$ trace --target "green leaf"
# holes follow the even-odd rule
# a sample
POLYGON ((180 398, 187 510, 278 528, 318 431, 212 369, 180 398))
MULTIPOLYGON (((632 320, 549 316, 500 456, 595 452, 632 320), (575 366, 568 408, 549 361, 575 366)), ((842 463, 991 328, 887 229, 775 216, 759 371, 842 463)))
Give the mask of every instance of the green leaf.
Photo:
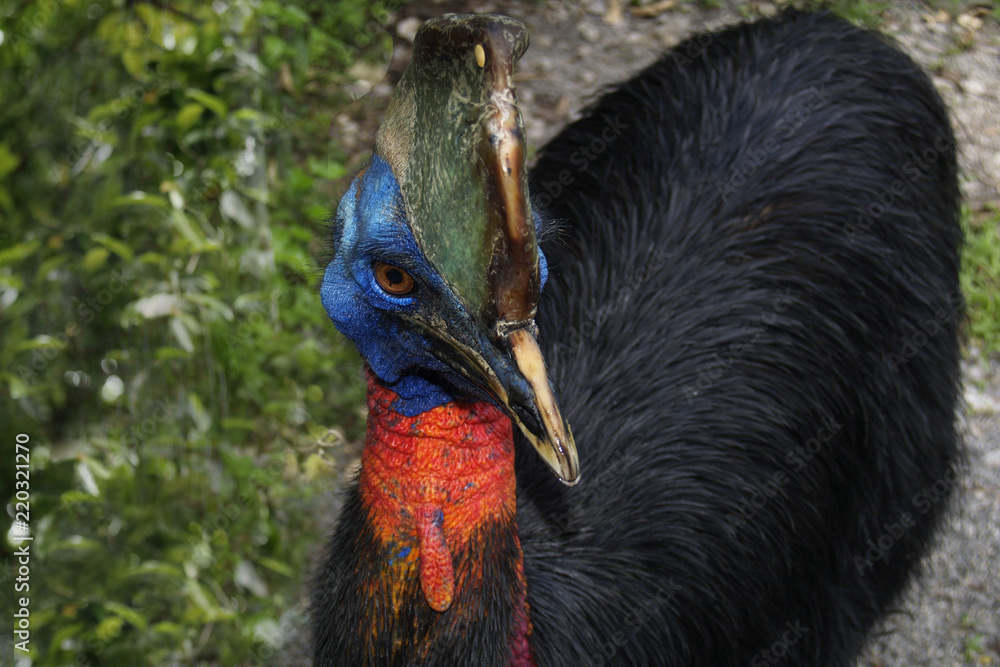
POLYGON ((120 603, 113 601, 108 601, 104 603, 104 607, 132 625, 140 629, 145 629, 148 623, 145 617, 134 609, 120 603))
POLYGON ((145 205, 163 208, 168 208, 168 203, 167 199, 161 196, 137 190, 124 195, 118 196, 111 201, 110 205, 112 208, 129 205, 145 205))
POLYGON ((234 315, 232 309, 220 300, 207 294, 189 293, 185 298, 190 301, 206 307, 213 311, 227 321, 233 321, 234 315))
POLYGON ((166 255, 154 251, 150 251, 141 254, 137 259, 140 264, 162 267, 167 261, 166 255))
POLYGON ((170 322, 170 328, 181 347, 183 349, 190 354, 194 352, 194 346, 187 329, 179 317, 173 317, 170 322))
POLYGON ((10 397, 15 400, 18 400, 26 396, 28 392, 28 387, 22 379, 10 373, 0 373, 0 383, 4 382, 8 384, 10 397))
POLYGON ((287 25, 295 27, 300 27, 311 22, 311 17, 301 9, 293 5, 286 5, 280 17, 287 25))
POLYGON ((267 115, 262 113, 258 110, 247 107, 242 107, 233 112, 233 118, 258 125, 263 125, 267 119, 267 115))
POLYGON ((142 563, 137 567, 130 570, 125 574, 128 576, 139 576, 152 574, 165 576, 177 579, 182 579, 184 575, 181 569, 172 564, 159 561, 148 560, 142 563))
POLYGON ((255 560, 258 564, 284 576, 290 577, 294 575, 295 572, 293 568, 287 564, 268 557, 262 557, 255 560))
POLYGON ((123 116, 127 115, 129 108, 128 103, 124 100, 117 98, 104 103, 96 105, 90 109, 87 115, 88 122, 95 124, 105 119, 111 119, 120 114, 123 116))
POLYGON ((146 71, 148 60, 145 54, 137 50, 128 49, 122 52, 121 57, 126 70, 131 76, 140 81, 144 80, 147 76, 146 71))
POLYGON ((81 503, 88 504, 96 502, 97 500, 94 496, 83 491, 75 490, 70 490, 60 494, 60 502, 63 508, 74 506, 81 503))
POLYGON ((282 39, 274 35, 267 35, 264 40, 263 56, 266 62, 273 66, 279 62, 284 54, 285 50, 285 44, 282 39))
POLYGON ((17 263, 35 253, 41 247, 41 242, 37 240, 31 240, 0 251, 0 267, 17 263))
POLYGON ((18 342, 14 347, 15 353, 34 349, 55 349, 60 350, 65 349, 66 343, 57 338, 47 335, 40 335, 34 338, 18 342))
POLYGON ((155 355, 156 362, 159 363, 176 359, 185 359, 188 355, 182 350, 176 347, 170 346, 162 346, 156 350, 155 355))
POLYGON ((5 143, 0 143, 0 179, 5 177, 20 165, 22 159, 17 155, 12 153, 5 143))
POLYGON ((208 248, 209 245, 204 235, 195 226, 192 222, 182 210, 174 209, 171 216, 172 225, 180 234, 185 239, 193 246, 195 251, 200 251, 208 248))
POLYGON ((97 232, 91 234, 91 239, 100 244, 127 262, 131 262, 133 258, 133 253, 130 247, 124 243, 103 233, 97 232))
POLYGON ((274 0, 266 0, 260 4, 260 9, 261 13, 268 16, 277 17, 282 13, 283 9, 281 3, 277 2, 274 0))
POLYGON ((220 117, 225 118, 228 112, 228 108, 226 104, 222 99, 218 97, 197 89, 189 88, 184 92, 188 97, 194 100, 210 110, 220 117))
POLYGON ((38 281, 45 280, 48 275, 55 269, 62 267, 68 264, 75 265, 77 258, 71 256, 67 253, 61 253, 48 258, 38 264, 35 274, 38 281))
POLYGON ((178 127, 182 132, 188 129, 197 122, 204 111, 205 107, 199 103, 193 102, 187 104, 182 107, 175 117, 175 121, 178 127))
POLYGON ((179 624, 167 621, 162 621, 155 624, 152 629, 157 633, 164 634, 177 638, 178 640, 184 638, 185 634, 185 628, 179 624))
POLYGON ((90 249, 85 255, 81 262, 82 268, 88 273, 92 273, 104 266, 110 253, 105 247, 96 247, 90 249))
POLYGON ((94 539, 84 537, 79 535, 75 535, 69 538, 57 541, 55 544, 49 544, 47 548, 51 554, 58 551, 65 551, 78 552, 82 551, 93 552, 103 552, 104 548, 100 542, 94 539))
POLYGON ((84 634, 87 629, 85 625, 81 623, 75 623, 61 627, 58 631, 54 633, 51 641, 49 651, 53 655, 57 655, 63 642, 68 639, 74 639, 84 634))
POLYGON ((116 616, 111 616, 103 619, 98 625, 94 633, 97 639, 106 645, 119 636, 124 625, 122 617, 116 616))
POLYGON ((204 612, 207 617, 206 621, 212 621, 223 620, 229 615, 210 599, 199 582, 193 579, 188 579, 185 583, 185 587, 188 599, 204 612))
POLYGON ((250 419, 229 417, 222 420, 221 423, 222 427, 228 429, 235 429, 252 430, 257 428, 257 422, 250 419))
POLYGON ((292 167, 287 174, 287 179, 290 187, 295 191, 306 193, 314 187, 315 180, 303 170, 299 167, 292 167))
POLYGON ((203 403, 197 394, 190 392, 187 397, 192 417, 199 432, 204 433, 208 431, 212 423, 212 417, 205 408, 203 403))

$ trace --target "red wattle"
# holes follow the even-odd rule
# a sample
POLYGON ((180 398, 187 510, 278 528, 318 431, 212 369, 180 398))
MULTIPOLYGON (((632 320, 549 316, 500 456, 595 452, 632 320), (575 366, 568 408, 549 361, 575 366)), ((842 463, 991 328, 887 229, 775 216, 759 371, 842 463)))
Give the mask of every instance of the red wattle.
MULTIPOLYGON (((509 525, 516 530, 516 489, 512 420, 501 410, 489 402, 452 402, 409 418, 391 408, 399 395, 387 388, 367 368, 369 416, 366 442, 362 455, 359 490, 375 533, 382 543, 388 567, 405 576, 405 572, 419 573, 421 588, 429 607, 441 613, 449 609, 463 582, 481 581, 481 571, 455 572, 453 555, 465 548, 475 531, 490 522, 509 525)), ((534 663, 529 642, 531 626, 525 594, 523 562, 519 561, 517 575, 521 583, 511 648, 511 666, 532 667, 534 663)))
POLYGON ((361 494, 370 508, 376 531, 384 544, 411 545, 420 550, 422 583, 425 593, 429 590, 442 591, 451 586, 440 579, 450 573, 436 565, 445 551, 451 554, 465 546, 474 530, 486 521, 514 516, 516 508, 513 464, 514 452, 511 421, 500 409, 488 402, 449 403, 412 417, 401 415, 390 406, 399 397, 383 385, 368 371, 368 430, 359 483, 361 494))
POLYGON ((430 503, 416 509, 416 518, 419 543, 420 575, 422 590, 430 606, 436 611, 443 612, 450 607, 454 592, 454 572, 451 552, 448 547, 443 529, 443 515, 441 509, 430 503))

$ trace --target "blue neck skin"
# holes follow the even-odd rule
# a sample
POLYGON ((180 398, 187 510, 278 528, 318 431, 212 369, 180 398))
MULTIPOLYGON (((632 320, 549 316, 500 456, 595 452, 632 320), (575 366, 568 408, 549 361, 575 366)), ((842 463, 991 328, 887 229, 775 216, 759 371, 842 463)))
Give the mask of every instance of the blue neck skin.
MULTIPOLYGON (((391 408, 406 416, 413 416, 457 399, 492 399, 484 392, 435 357, 431 351, 443 342, 429 336, 406 315, 422 314, 447 321, 467 323, 472 320, 459 299, 428 261, 419 247, 409 226, 400 188, 388 164, 376 154, 370 166, 357 177, 339 204, 333 230, 334 257, 325 270, 320 291, 322 304, 336 327, 353 342, 381 382, 399 396, 391 408), (406 296, 395 296, 382 289, 374 277, 373 264, 380 261, 400 267, 414 278, 417 287, 406 296)), ((543 253, 539 250, 541 281, 543 287, 547 278, 547 266, 543 253)), ((541 221, 536 215, 535 222, 537 231, 541 221)))

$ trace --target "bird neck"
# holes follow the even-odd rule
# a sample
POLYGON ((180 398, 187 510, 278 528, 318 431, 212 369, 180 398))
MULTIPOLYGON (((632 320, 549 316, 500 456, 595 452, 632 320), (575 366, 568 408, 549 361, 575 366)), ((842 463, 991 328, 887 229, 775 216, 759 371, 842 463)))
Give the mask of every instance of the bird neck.
POLYGON ((481 623, 486 599, 506 598, 509 665, 534 665, 528 641, 532 629, 528 614, 522 552, 516 526, 516 487, 512 425, 509 417, 489 401, 450 402, 409 418, 392 409, 397 396, 368 369, 368 428, 357 489, 382 560, 381 576, 391 579, 374 588, 390 593, 393 614, 382 618, 387 624, 402 620, 402 605, 427 605, 438 614, 468 618, 461 625, 469 628, 481 623), (406 601, 414 576, 418 577, 422 596, 406 601), (508 590, 489 590, 498 584, 508 590))

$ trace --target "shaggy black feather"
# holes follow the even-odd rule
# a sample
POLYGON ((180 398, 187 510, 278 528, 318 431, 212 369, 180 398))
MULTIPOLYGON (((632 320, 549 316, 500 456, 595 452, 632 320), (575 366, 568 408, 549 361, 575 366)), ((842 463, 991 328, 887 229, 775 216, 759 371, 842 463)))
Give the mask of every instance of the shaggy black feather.
MULTIPOLYGON (((542 237, 551 275, 537 313, 543 353, 578 445, 583 481, 573 488, 562 487, 525 443, 517 442, 518 521, 533 632, 530 640, 539 666, 640 665, 725 667, 768 664, 842 666, 851 664, 872 625, 895 600, 928 546, 947 503, 929 503, 924 490, 954 487, 959 447, 954 419, 959 383, 958 329, 964 312, 958 281, 960 233, 954 140, 944 106, 924 73, 907 57, 875 35, 824 15, 790 14, 691 39, 596 104, 545 148, 531 178, 534 207, 558 222, 542 237)), ((348 586, 351 559, 374 548, 353 489, 315 598, 317 645, 335 647, 325 664, 366 665, 364 620, 373 599, 348 586)), ((458 654, 432 658, 431 664, 503 665, 510 636, 511 576, 497 573, 477 623, 463 628, 458 654)), ((406 651, 374 664, 419 664, 419 644, 431 631, 434 613, 417 604, 406 651)), ((408 594, 420 600, 419 581, 408 594)))
POLYGON ((531 641, 540 665, 769 665, 849 665, 873 623, 897 597, 928 545, 946 503, 928 503, 922 490, 954 486, 958 447, 954 417, 959 385, 958 329, 964 311, 958 280, 960 233, 954 140, 941 98, 915 63, 879 37, 828 16, 796 14, 691 39, 595 105, 547 146, 530 179, 535 205, 562 222, 557 241, 544 246, 551 274, 537 317, 545 358, 577 440, 583 481, 571 490, 558 484, 525 446, 518 458, 518 515, 534 634, 531 641))
POLYGON ((359 667, 405 667, 413 664, 440 667, 506 664, 516 627, 514 613, 524 591, 517 575, 518 548, 513 516, 502 522, 490 523, 474 533, 467 546, 453 555, 456 575, 456 597, 447 613, 438 613, 428 606, 415 569, 407 574, 384 572, 382 552, 356 488, 350 489, 330 551, 327 566, 320 569, 314 581, 313 612, 313 644, 316 667, 340 665, 359 667), (476 635, 487 637, 489 641, 469 642, 466 638, 476 635), (392 605, 397 600, 400 614, 394 615, 392 605))

